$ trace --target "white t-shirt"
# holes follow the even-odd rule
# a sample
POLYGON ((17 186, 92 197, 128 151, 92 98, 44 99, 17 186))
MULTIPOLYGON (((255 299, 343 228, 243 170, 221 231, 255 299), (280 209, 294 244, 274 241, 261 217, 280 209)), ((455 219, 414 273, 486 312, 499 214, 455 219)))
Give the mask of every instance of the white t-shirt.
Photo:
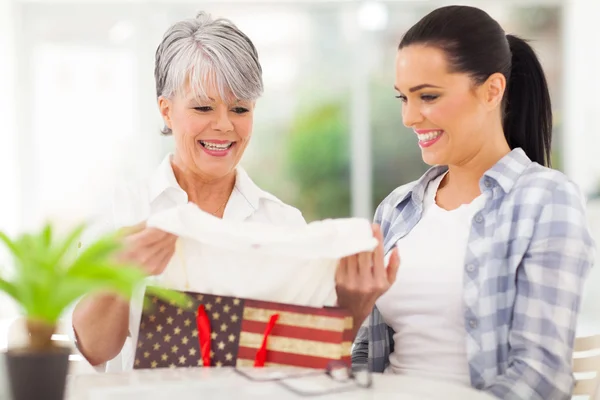
POLYGON ((387 324, 394 330, 394 351, 390 356, 390 365, 385 372, 450 380, 468 385, 470 381, 466 352, 466 332, 464 326, 463 285, 464 262, 472 216, 482 207, 483 196, 480 196, 471 203, 450 211, 440 208, 435 202, 435 196, 444 174, 429 184, 425 194, 424 210, 420 221, 408 234, 397 242, 401 263, 395 284, 375 303, 387 324))
MULTIPOLYGON (((105 229, 116 229, 127 226, 131 226, 146 220, 152 215, 188 202, 188 195, 177 183, 171 164, 172 155, 167 155, 154 174, 147 179, 136 182, 120 185, 115 192, 112 203, 113 215, 111 223, 101 221, 105 229)), ((287 205, 274 196, 260 189, 250 178, 242 168, 238 167, 236 171, 236 183, 224 211, 223 220, 260 222, 292 227, 304 226, 306 223, 300 211, 292 206, 287 205)), ((135 344, 141 318, 141 299, 134 298, 131 303, 129 329, 130 334, 120 354, 112 360, 96 368, 98 371, 117 372, 131 370, 133 366, 135 344)), ((159 283, 164 278, 169 277, 169 286, 182 287, 189 285, 189 290, 193 291, 193 279, 189 282, 176 282, 172 279, 183 279, 182 275, 170 273, 194 264, 193 253, 194 252, 179 252, 172 259, 161 276, 150 278, 159 283)))

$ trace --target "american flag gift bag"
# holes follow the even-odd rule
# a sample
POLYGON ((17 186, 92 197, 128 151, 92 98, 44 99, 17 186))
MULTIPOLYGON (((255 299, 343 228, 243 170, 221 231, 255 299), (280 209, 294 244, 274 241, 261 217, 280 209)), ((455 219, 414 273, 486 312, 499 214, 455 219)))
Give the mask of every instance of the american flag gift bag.
POLYGON ((189 292, 184 292, 188 297, 187 307, 183 308, 155 297, 147 297, 151 305, 143 314, 140 325, 134 364, 134 369, 153 368, 246 366, 289 366, 320 369, 324 369, 330 361, 338 360, 351 364, 352 318, 346 311, 339 308, 318 308, 189 292))

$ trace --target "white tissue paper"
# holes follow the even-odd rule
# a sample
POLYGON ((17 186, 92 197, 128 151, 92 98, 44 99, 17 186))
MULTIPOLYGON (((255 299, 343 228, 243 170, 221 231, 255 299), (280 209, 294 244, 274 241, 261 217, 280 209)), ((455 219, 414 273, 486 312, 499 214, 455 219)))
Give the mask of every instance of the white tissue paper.
POLYGON ((326 220, 310 223, 306 227, 288 228, 253 222, 242 222, 222 220, 202 211, 196 206, 190 203, 154 215, 147 220, 147 225, 177 235, 179 239, 175 256, 161 277, 162 284, 174 289, 316 307, 335 305, 336 298, 334 277, 337 261, 342 257, 375 249, 377 241, 372 234, 371 224, 368 220, 356 218, 326 220))

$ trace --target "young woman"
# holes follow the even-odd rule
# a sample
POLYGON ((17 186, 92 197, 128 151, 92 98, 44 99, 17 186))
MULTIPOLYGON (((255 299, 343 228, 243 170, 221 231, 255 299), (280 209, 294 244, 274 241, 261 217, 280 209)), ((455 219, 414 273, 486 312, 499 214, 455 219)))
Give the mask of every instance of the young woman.
POLYGON ((354 365, 368 365, 374 371, 454 380, 506 399, 569 399, 574 380, 570 369, 576 324, 584 281, 593 262, 594 245, 587 228, 584 201, 577 187, 560 172, 550 169, 552 117, 549 93, 544 73, 532 48, 522 39, 505 33, 498 23, 479 8, 452 6, 436 9, 411 28, 402 39, 397 52, 395 86, 402 105, 403 123, 414 130, 425 162, 433 167, 415 182, 397 188, 378 207, 374 221, 382 227, 383 247, 378 254, 348 257, 339 264, 337 279, 339 303, 351 309, 358 324, 370 317, 357 334, 353 355, 354 365), (381 255, 395 249, 400 258, 400 267, 386 272, 381 255))

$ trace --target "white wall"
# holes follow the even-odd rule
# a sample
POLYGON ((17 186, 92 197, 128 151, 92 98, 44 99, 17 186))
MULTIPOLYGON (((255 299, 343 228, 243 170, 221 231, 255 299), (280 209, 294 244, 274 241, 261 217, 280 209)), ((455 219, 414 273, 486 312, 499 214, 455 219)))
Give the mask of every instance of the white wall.
MULTIPOLYGON (((600 80, 596 77, 600 69, 600 32, 597 28, 600 14, 600 2, 584 0, 565 0, 563 17, 565 37, 563 42, 564 60, 564 97, 565 114, 557 117, 564 121, 563 143, 556 145, 562 145, 564 149, 564 161, 565 171, 581 188, 585 193, 590 194, 600 189, 600 121, 598 117, 600 109, 600 80)), ((598 260, 589 277, 584 293, 580 322, 580 334, 600 333, 600 273, 598 260)), ((600 245, 600 200, 594 199, 588 203, 588 216, 593 237, 600 245)))
MULTIPOLYGON (((15 84, 16 76, 16 49, 14 45, 14 32, 15 20, 12 0, 0 0, 0 113, 0 231, 12 235, 18 228, 20 224, 20 197, 21 189, 19 185, 18 155, 16 151, 18 139, 16 125, 16 109, 14 101, 16 90, 15 84)), ((7 301, 4 295, 0 294, 0 319, 14 314, 14 307, 12 302, 7 301)), ((0 272, 4 269, 9 261, 4 246, 0 244, 0 272)))
POLYGON ((16 131, 16 109, 14 101, 15 94, 16 50, 14 44, 14 20, 12 0, 0 0, 0 94, 0 151, 0 208, 0 231, 13 231, 18 225, 19 183, 17 168, 17 155, 15 151, 17 138, 16 131))
POLYGON ((600 189, 600 120, 599 116, 600 106, 600 80, 597 75, 600 70, 600 32, 597 28, 600 14, 600 2, 585 0, 565 0, 563 17, 565 37, 563 42, 564 54, 564 70, 565 114, 557 117, 564 121, 564 152, 565 172, 580 185, 584 192, 589 193, 600 189))

